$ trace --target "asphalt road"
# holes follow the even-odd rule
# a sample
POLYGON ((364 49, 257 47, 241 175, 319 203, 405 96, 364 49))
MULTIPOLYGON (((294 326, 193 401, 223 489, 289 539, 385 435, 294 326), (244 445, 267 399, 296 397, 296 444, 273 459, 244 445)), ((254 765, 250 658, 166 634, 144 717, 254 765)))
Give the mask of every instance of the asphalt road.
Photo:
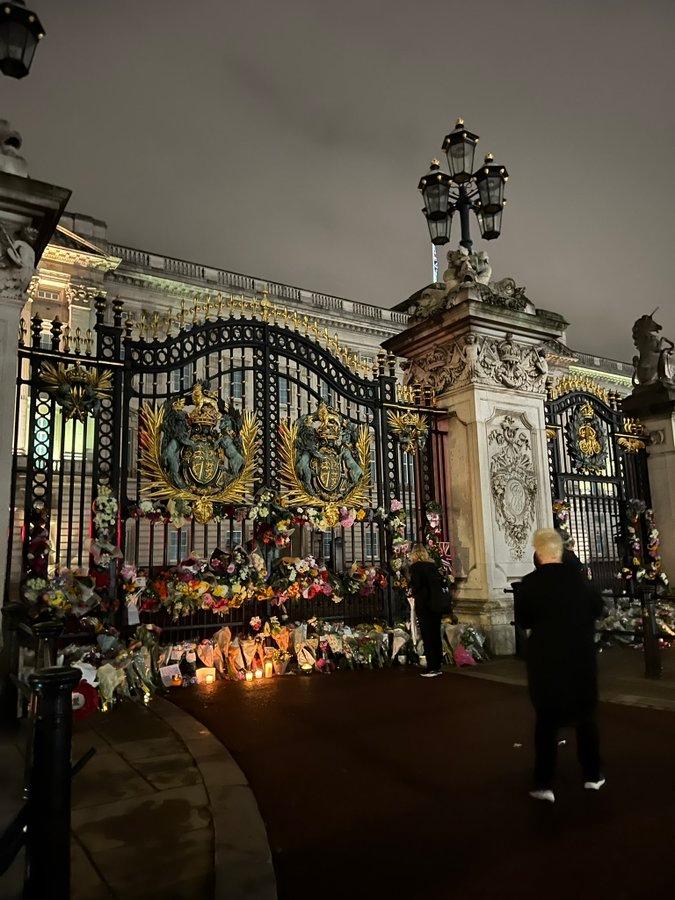
POLYGON ((249 779, 268 830, 281 898, 486 898, 610 898, 617 900, 670 895, 675 877, 672 852, 675 841, 675 713, 603 704, 599 714, 608 785, 597 794, 582 790, 572 734, 562 733, 555 806, 535 801, 526 794, 530 785, 532 714, 523 688, 449 674, 437 679, 421 679, 413 669, 275 678, 250 684, 226 682, 172 692, 171 698, 203 723, 226 745, 249 779))

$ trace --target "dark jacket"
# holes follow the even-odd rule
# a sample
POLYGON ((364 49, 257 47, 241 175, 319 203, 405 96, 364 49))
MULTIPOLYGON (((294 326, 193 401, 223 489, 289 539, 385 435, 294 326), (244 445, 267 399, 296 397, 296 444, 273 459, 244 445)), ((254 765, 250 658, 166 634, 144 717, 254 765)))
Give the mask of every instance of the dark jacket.
POLYGON ((418 561, 410 565, 409 574, 410 589, 415 600, 415 606, 417 614, 439 614, 448 612, 449 595, 446 588, 444 580, 440 574, 436 565, 432 562, 418 561))
POLYGON ((594 621, 602 613, 602 598, 580 571, 565 563, 543 565, 528 575, 514 589, 515 623, 525 629, 530 629, 526 652, 530 694, 535 707, 562 710, 572 715, 597 704, 597 670, 594 621))

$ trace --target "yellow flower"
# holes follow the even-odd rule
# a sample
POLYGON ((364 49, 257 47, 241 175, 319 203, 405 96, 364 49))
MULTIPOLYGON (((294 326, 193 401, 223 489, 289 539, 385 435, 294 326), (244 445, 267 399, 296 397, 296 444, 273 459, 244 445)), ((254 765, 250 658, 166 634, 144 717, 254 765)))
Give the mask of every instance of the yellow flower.
POLYGON ((366 514, 364 509, 359 509, 356 514, 356 520, 358 521, 362 521, 365 517, 366 514))

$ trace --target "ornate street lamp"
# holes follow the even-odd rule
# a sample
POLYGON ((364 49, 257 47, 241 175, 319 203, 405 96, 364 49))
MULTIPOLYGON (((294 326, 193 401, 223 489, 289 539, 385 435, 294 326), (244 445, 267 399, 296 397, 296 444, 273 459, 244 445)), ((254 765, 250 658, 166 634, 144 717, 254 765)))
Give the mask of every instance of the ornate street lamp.
POLYGON ((446 135, 442 147, 446 154, 450 176, 441 171, 438 160, 432 160, 430 171, 420 179, 419 187, 424 201, 423 213, 427 221, 431 240, 434 245, 442 245, 449 241, 452 216, 455 211, 459 211, 461 231, 460 245, 471 251, 472 247, 469 212, 473 210, 477 216, 482 237, 486 240, 496 239, 500 234, 503 208, 506 202, 504 198, 504 186, 509 176, 504 166, 496 164, 489 153, 485 158, 485 162, 474 172, 474 156, 479 137, 466 128, 462 119, 458 119, 453 131, 446 135))
POLYGON ((0 1, 0 71, 5 75, 19 79, 28 76, 37 44, 44 36, 45 32, 36 14, 27 8, 22 0, 11 0, 4 2, 0 1))

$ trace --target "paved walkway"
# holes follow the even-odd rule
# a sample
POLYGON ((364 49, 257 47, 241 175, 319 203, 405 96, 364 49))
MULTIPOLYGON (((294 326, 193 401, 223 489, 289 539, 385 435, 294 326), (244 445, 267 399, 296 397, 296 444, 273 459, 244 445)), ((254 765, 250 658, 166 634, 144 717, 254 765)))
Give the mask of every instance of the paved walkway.
MULTIPOLYGON (((644 657, 642 651, 628 647, 613 646, 605 648, 599 655, 600 695, 603 701, 647 708, 675 711, 675 648, 662 651, 663 676, 659 679, 646 678, 644 674, 644 657)), ((452 673, 515 685, 526 685, 525 662, 514 658, 499 658, 472 668, 452 669, 452 673)))
MULTIPOLYGON (((225 748, 205 727, 166 700, 157 699, 147 708, 135 703, 123 704, 108 715, 98 714, 75 727, 72 757, 76 760, 92 745, 98 752, 77 776, 73 785, 71 900, 156 900, 211 900, 274 900, 277 892, 266 833, 254 798, 245 777, 225 748)), ((24 739, 21 733, 0 743, 0 830, 21 805, 24 739)), ((0 882, 0 895, 7 900, 20 897, 23 861, 21 857, 0 882)))
POLYGON ((572 735, 563 732, 555 806, 535 802, 526 794, 530 785, 532 713, 523 687, 453 674, 429 682, 411 668, 279 678, 250 684, 230 683, 174 693, 175 701, 202 721, 224 741, 249 778, 269 834, 281 900, 315 895, 324 900, 351 898, 411 898, 443 900, 459 897, 577 900, 632 900, 669 895, 672 889, 671 858, 675 832, 671 798, 675 795, 675 716, 671 712, 613 703, 601 703, 600 721, 608 784, 598 795, 582 790, 572 735))

